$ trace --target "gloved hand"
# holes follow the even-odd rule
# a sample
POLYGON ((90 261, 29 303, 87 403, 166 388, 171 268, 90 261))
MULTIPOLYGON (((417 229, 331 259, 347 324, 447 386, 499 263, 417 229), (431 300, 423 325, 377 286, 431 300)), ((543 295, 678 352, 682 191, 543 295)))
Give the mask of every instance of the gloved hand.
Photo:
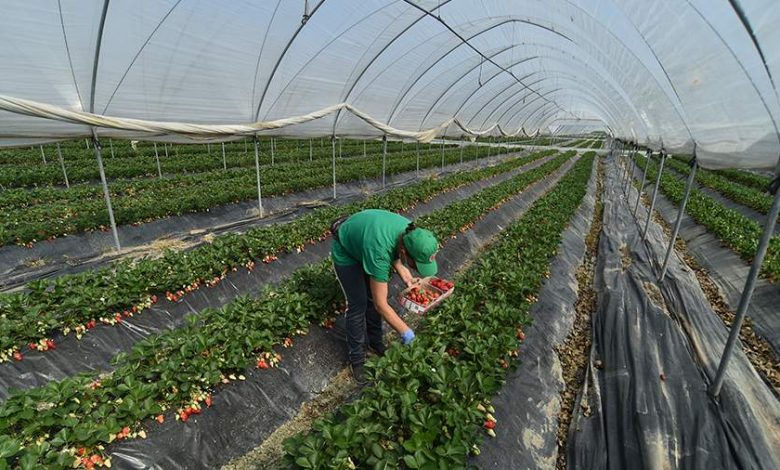
POLYGON ((415 337, 413 330, 409 329, 408 329, 400 335, 403 344, 406 345, 410 344, 413 341, 415 337))

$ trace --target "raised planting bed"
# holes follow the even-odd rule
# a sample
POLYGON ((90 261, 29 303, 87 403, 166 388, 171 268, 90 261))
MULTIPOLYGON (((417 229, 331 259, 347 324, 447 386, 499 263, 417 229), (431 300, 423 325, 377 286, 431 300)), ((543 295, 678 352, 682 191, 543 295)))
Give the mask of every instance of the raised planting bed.
MULTIPOLYGON (((149 338, 137 344, 130 353, 116 356, 117 369, 104 376, 84 375, 50 383, 44 387, 21 392, 9 398, 0 408, 0 441, 14 451, 5 456, 7 463, 13 466, 23 461, 33 465, 70 466, 80 458, 81 448, 86 456, 98 455, 105 460, 102 446, 117 440, 145 436, 139 421, 151 418, 164 421, 167 409, 184 421, 211 405, 210 388, 242 379, 242 370, 252 365, 262 369, 277 366, 281 358, 272 348, 277 344, 292 345, 292 336, 305 332, 311 322, 326 322, 344 300, 328 261, 298 271, 278 286, 265 288, 258 298, 242 297, 221 309, 208 309, 189 317, 185 327, 149 338)), ((545 164, 489 188, 427 216, 425 226, 433 228, 438 238, 443 240, 468 226, 503 201, 554 171, 570 158, 562 155, 545 164), (461 218, 464 212, 471 214, 465 219, 461 218)))

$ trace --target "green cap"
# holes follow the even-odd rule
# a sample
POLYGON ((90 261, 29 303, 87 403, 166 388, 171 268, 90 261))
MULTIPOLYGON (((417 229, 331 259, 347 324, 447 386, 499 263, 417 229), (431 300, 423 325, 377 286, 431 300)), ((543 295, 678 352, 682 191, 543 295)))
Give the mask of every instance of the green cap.
POLYGON ((438 249, 438 243, 433 233, 427 229, 416 228, 404 236, 403 240, 405 248, 411 257, 415 261, 417 270, 422 276, 426 277, 435 275, 438 271, 438 267, 435 259, 435 255, 438 249))

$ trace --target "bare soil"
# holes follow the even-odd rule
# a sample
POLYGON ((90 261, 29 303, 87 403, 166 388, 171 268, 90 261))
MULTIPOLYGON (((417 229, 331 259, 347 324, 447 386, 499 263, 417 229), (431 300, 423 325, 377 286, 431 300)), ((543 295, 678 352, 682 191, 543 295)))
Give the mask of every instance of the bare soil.
MULTIPOLYGON (((586 237, 586 252, 584 260, 576 274, 579 295, 575 308, 575 317, 573 326, 565 342, 555 348, 561 364, 565 386, 561 393, 561 406, 558 416, 559 427, 557 432, 558 452, 556 468, 563 469, 567 468, 566 454, 567 438, 578 393, 581 389, 586 377, 586 367, 589 358, 592 341, 591 316, 596 309, 597 296, 594 287, 594 279, 596 259, 603 220, 603 204, 602 200, 604 172, 602 160, 598 160, 595 210, 590 230, 586 237)), ((585 396, 579 405, 587 417, 590 413, 590 406, 585 396)))

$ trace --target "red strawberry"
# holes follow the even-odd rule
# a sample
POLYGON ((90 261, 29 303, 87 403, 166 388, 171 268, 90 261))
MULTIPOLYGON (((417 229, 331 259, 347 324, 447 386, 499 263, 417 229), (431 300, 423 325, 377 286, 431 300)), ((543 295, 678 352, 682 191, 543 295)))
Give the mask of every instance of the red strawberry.
POLYGON ((32 350, 36 350, 37 348, 37 344, 33 342, 30 342, 28 345, 29 349, 32 350))
POLYGON ((525 339, 525 335, 522 329, 518 328, 516 334, 518 340, 522 341, 525 339))
POLYGON ((56 345, 55 341, 51 339, 47 339, 46 342, 47 349, 56 349, 56 345))
POLYGON ((120 323, 122 322, 122 318, 121 314, 117 313, 114 318, 116 322, 120 323))
POLYGON ((269 366, 265 360, 263 359, 261 359, 257 361, 257 367, 263 369, 267 369, 269 366))
POLYGON ((23 358, 22 354, 18 351, 13 352, 13 356, 14 360, 19 361, 21 361, 23 358))
POLYGON ((156 417, 156 421, 161 424, 164 422, 164 415, 161 414, 156 417))
POLYGON ((96 326, 96 322, 94 319, 89 321, 86 324, 87 329, 91 329, 95 327, 96 326))
POLYGON ((487 429, 494 429, 496 425, 496 422, 491 420, 486 420, 483 425, 484 428, 487 429))
POLYGON ((82 448, 84 447, 80 448, 76 451, 77 455, 83 457, 86 453, 86 448, 82 448))
POLYGON ((199 408, 194 408, 190 407, 189 410, 190 414, 194 414, 196 415, 201 414, 201 411, 203 411, 199 408))
POLYGON ((181 421, 186 422, 188 421, 190 414, 187 410, 181 412, 180 417, 181 421))
POLYGON ((210 395, 205 398, 204 402, 208 408, 212 406, 212 398, 210 395))

